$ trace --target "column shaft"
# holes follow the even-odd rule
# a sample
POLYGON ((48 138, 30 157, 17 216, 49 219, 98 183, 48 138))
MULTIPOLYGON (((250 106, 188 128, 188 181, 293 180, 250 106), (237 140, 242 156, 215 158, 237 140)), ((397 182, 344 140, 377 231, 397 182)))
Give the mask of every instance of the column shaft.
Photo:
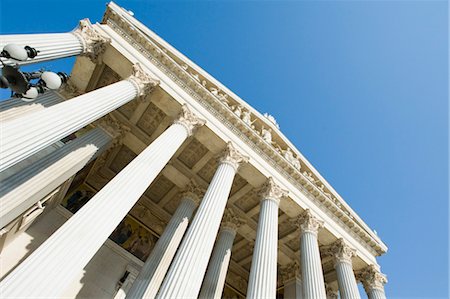
POLYGON ((105 149, 112 139, 109 135, 99 128, 91 131, 43 157, 28 167, 8 177, 0 182, 0 201, 1 205, 0 214, 0 227, 3 227, 27 210, 30 207, 79 171, 88 163, 94 159, 105 149))
POLYGON ((52 106, 61 102, 64 100, 62 97, 52 90, 49 90, 44 93, 38 96, 37 99, 32 102, 26 102, 16 98, 11 98, 7 100, 0 102, 0 122, 3 123, 17 118, 30 113, 44 109, 44 108, 52 106))
POLYGON ((24 61, 19 61, 8 59, 2 59, 5 64, 16 64, 23 65, 41 62, 82 54, 84 49, 82 41, 72 33, 51 33, 49 34, 30 34, 8 35, 2 35, 0 39, 0 49, 3 49, 4 46, 11 43, 21 46, 29 46, 35 48, 40 51, 35 58, 24 61))
POLYGON ((127 294, 127 298, 133 299, 136 298, 154 298, 164 278, 186 230, 189 222, 196 207, 195 202, 189 198, 184 198, 181 202, 158 241, 152 251, 130 290, 127 294))
POLYGON ((37 152, 41 149, 57 141, 96 120, 135 98, 138 94, 138 87, 127 79, 113 84, 74 98, 46 109, 35 112, 30 115, 24 116, 6 123, 2 124, 2 133, 0 155, 0 172, 37 152))
POLYGON ((225 208, 226 203, 231 189, 232 183, 240 162, 249 159, 242 156, 233 148, 231 144, 228 144, 226 155, 221 161, 191 224, 188 229, 180 247, 159 291, 157 298, 197 298, 207 266, 209 258, 213 249, 214 243, 225 208))
POLYGON ((326 298, 325 287, 320 254, 318 244, 317 235, 312 232, 306 232, 308 231, 302 233, 300 241, 301 268, 302 270, 303 285, 304 295, 306 299, 315 299, 326 298))
POLYGON ((201 299, 220 299, 222 294, 231 256, 231 252, 236 232, 233 228, 222 228, 220 232, 212 254, 202 286, 199 297, 201 299))
POLYGON ((284 288, 284 299, 303 299, 302 292, 302 284, 300 279, 296 278, 291 281, 287 283, 285 283, 284 288))
POLYGON ((252 298, 256 299, 261 298, 276 298, 277 270, 278 233, 278 208, 279 200, 277 200, 272 198, 262 199, 254 250, 247 293, 247 298, 252 298))
POLYGON ((386 299, 386 296, 384 290, 374 288, 368 291, 370 292, 366 293, 368 294, 368 298, 371 299, 386 299))
POLYGON ((338 261, 335 266, 338 282, 340 294, 340 299, 357 299, 361 298, 359 292, 354 274, 351 263, 346 262, 342 261, 338 261))
POLYGON ((175 123, 160 136, 131 162, 118 174, 83 207, 34 252, 0 283, 0 292, 3 297, 41 298, 59 297, 66 287, 86 265, 95 254, 112 232, 141 196, 188 136, 188 130, 185 124, 175 123))

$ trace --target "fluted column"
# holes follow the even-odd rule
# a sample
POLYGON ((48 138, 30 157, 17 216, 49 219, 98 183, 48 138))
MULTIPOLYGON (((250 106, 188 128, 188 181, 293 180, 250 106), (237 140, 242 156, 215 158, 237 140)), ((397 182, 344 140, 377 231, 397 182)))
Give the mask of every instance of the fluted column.
POLYGON ((341 299, 357 299, 361 298, 359 293, 357 284, 353 270, 352 259, 355 255, 356 251, 345 243, 345 241, 341 238, 331 245, 324 248, 324 253, 332 256, 335 270, 336 270, 339 289, 341 299))
POLYGON ((181 194, 181 202, 152 251, 129 292, 127 294, 127 298, 131 299, 140 298, 154 298, 158 291, 181 241, 184 235, 195 209, 203 196, 204 191, 192 180, 181 194))
POLYGON ((220 231, 210 260, 208 266, 202 285, 199 297, 201 299, 220 299, 222 294, 230 260, 233 244, 238 228, 244 223, 243 219, 239 218, 231 208, 227 208, 224 214, 220 231))
POLYGON ((41 149, 57 141, 94 121, 139 96, 148 94, 158 82, 146 74, 137 63, 133 68, 133 75, 127 79, 85 94, 43 110, 31 114, 2 124, 2 134, 0 144, 0 172, 37 152, 41 149))
POLYGON ((303 294, 306 299, 319 299, 326 298, 324 279, 317 237, 319 228, 323 227, 323 221, 319 220, 311 214, 311 212, 307 209, 292 222, 300 228, 300 252, 301 270, 303 281, 303 294))
MULTIPOLYGON (((39 51, 35 58, 24 61, 19 61, 1 58, 5 64, 16 64, 23 65, 51 60, 83 54, 94 60, 106 49, 106 45, 110 42, 110 39, 101 35, 92 25, 88 19, 80 20, 78 28, 71 32, 65 33, 35 34, 7 35, 0 36, 0 49, 9 44, 16 44, 20 46, 29 46, 39 51)), ((0 63, 0 68, 3 66, 0 63)))
POLYGON ((294 262, 280 269, 280 275, 279 275, 284 286, 284 292, 283 299, 303 299, 303 295, 301 278, 300 267, 298 262, 294 262))
POLYGON ((388 283, 386 275, 382 274, 377 266, 374 265, 370 265, 362 271, 360 273, 358 276, 359 279, 363 284, 365 290, 369 299, 386 299, 384 288, 384 284, 388 283))
POLYGON ((7 100, 0 102, 0 122, 3 123, 17 118, 30 113, 41 110, 47 107, 55 105, 63 101, 64 99, 54 91, 48 89, 44 94, 40 94, 33 102, 28 102, 22 101, 16 98, 11 98, 7 100))
POLYGON ((274 183, 274 179, 270 177, 259 192, 261 197, 259 218, 253 255, 247 292, 247 298, 276 298, 277 268, 278 236, 278 210, 280 199, 288 193, 274 183))
POLYGON ((201 125, 205 122, 197 118, 184 105, 181 115, 172 125, 120 172, 84 206, 51 236, 35 251, 0 283, 0 292, 3 298, 56 298, 61 296, 67 286, 78 275, 141 196, 177 150, 197 126, 201 125))
POLYGON ((2 208, 0 210, 0 227, 3 227, 21 214, 64 182, 74 175, 106 149, 114 138, 117 143, 127 130, 124 126, 108 117, 104 117, 98 124, 99 127, 68 143, 38 160, 31 165, 12 175, 3 179, 0 172, 0 203, 2 208))
POLYGON ((235 175, 241 162, 246 162, 249 158, 243 157, 229 142, 221 159, 217 170, 211 182, 191 224, 184 238, 160 289, 156 298, 197 298, 207 266, 209 258, 211 254, 228 198, 235 175))

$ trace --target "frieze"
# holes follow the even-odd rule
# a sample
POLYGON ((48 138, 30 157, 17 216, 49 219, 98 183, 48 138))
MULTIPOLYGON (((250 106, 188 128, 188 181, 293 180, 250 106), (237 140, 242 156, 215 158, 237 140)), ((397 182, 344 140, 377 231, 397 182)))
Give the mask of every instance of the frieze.
MULTIPOLYGON (((379 254, 384 252, 380 245, 375 242, 372 237, 356 220, 344 206, 337 206, 335 197, 330 198, 319 188, 322 184, 316 179, 313 181, 305 177, 293 163, 283 156, 283 150, 277 145, 270 145, 262 138, 260 130, 255 130, 251 112, 245 114, 242 107, 237 109, 233 102, 240 104, 229 96, 225 97, 228 102, 221 101, 210 91, 210 83, 200 75, 195 73, 185 64, 175 57, 171 57, 167 51, 163 51, 158 43, 143 35, 114 11, 109 6, 102 22, 107 24, 177 84, 202 105, 214 116, 245 142, 251 146, 254 151, 260 155, 281 174, 301 190, 311 194, 310 198, 322 209, 326 212, 355 238, 361 240, 363 245, 370 251, 379 254), (337 218, 336 211, 342 211, 337 218)), ((218 95, 224 92, 211 90, 218 95)))

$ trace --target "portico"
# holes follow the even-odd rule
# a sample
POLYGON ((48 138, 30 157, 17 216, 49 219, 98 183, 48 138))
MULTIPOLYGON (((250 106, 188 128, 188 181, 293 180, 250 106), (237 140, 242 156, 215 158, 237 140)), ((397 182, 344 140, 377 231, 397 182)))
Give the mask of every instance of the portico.
MULTIPOLYGON (((7 297, 91 296, 117 298, 277 298, 327 298, 327 286, 339 292, 341 298, 359 298, 357 283, 362 282, 369 298, 386 298, 383 286, 387 281, 375 259, 388 248, 289 141, 284 135, 273 117, 261 114, 135 19, 124 9, 111 2, 101 23, 93 25, 85 19, 74 33, 64 33, 71 48, 61 48, 50 34, 33 46, 49 49, 41 58, 47 60, 77 55, 69 84, 57 94, 58 100, 51 101, 46 93, 37 100, 46 103, 38 108, 24 107, 15 110, 10 119, 2 120, 2 183, 0 194, 2 222, 2 258, 9 261, 1 274, 0 293, 7 297), (15 252, 11 248, 40 239, 40 246, 23 253, 15 252), (46 232, 43 224, 52 226, 54 233, 46 232), (106 279, 96 281, 100 274, 106 279), (107 271, 99 265, 109 265, 107 271)), ((8 39, 31 43, 40 37, 16 36, 8 39)), ((4 105, 7 112, 17 99, 9 99, 4 105)))

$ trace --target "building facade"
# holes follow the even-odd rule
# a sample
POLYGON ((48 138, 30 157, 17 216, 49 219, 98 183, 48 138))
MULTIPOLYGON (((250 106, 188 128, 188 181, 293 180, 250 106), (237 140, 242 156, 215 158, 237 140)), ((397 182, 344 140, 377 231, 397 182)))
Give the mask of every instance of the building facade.
POLYGON ((261 114, 133 17, 132 13, 110 2, 101 23, 94 24, 83 19, 76 30, 68 33, 2 36, 0 47, 10 43, 33 46, 40 51, 37 57, 20 63, 25 64, 73 56, 77 57, 68 83, 58 92, 48 91, 32 102, 10 99, 0 103, 0 115, 2 123, 1 149, 0 222, 1 270, 0 294, 5 298, 44 297, 67 298, 361 298, 357 283, 362 283, 368 298, 385 299, 384 285, 387 281, 375 258, 387 252, 386 246, 282 133, 275 119, 270 114, 261 114))

